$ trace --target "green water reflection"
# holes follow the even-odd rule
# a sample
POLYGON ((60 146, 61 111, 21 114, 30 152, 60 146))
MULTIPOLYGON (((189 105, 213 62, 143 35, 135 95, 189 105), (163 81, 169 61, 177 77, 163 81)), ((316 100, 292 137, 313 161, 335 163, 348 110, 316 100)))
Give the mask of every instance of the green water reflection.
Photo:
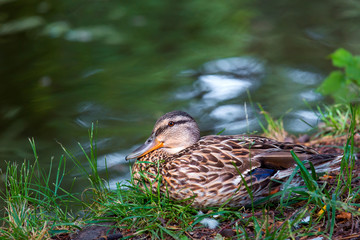
POLYGON ((216 89, 225 88, 225 79, 230 77, 228 88, 241 87, 236 79, 242 79, 249 90, 254 102, 259 102, 276 117, 293 108, 294 115, 287 119, 289 131, 293 128, 293 120, 309 117, 304 98, 313 106, 324 100, 312 91, 331 69, 326 56, 338 47, 343 47, 355 53, 359 52, 360 3, 356 1, 344 1, 331 0, 324 3, 309 1, 217 1, 191 0, 181 1, 70 1, 0 0, 0 76, 1 80, 0 97, 0 168, 5 168, 4 160, 19 161, 32 158, 28 137, 34 137, 38 147, 41 163, 45 169, 49 167, 50 156, 62 154, 58 141, 81 156, 76 144, 80 142, 86 144, 88 140, 88 130, 92 122, 99 121, 98 152, 100 156, 112 155, 112 178, 126 175, 129 166, 123 164, 123 156, 133 145, 141 143, 149 133, 156 118, 163 113, 176 109, 189 110, 199 121, 205 133, 213 133, 226 127, 229 132, 237 133, 257 130, 259 126, 242 128, 234 125, 242 122, 234 114, 243 112, 245 101, 250 105, 246 91, 238 91, 234 97, 228 97, 235 92, 218 93, 216 89), (244 59, 250 59, 260 66, 253 77, 251 65, 243 65, 248 71, 243 74, 233 70, 206 68, 211 63, 225 65, 215 61, 234 57, 236 62, 225 60, 225 64, 237 64, 244 59), (226 94, 225 98, 219 99, 220 94, 226 94), (223 76, 216 79, 210 76, 223 76))

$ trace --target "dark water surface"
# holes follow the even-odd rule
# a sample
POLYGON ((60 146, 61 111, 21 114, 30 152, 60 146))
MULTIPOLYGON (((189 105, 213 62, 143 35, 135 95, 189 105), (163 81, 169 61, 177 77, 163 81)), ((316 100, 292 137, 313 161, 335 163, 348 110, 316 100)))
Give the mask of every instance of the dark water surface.
MULTIPOLYGON (((286 129, 294 134, 311 131, 318 121, 318 115, 310 109, 326 100, 314 90, 332 69, 330 62, 326 57, 340 46, 358 55, 360 50, 360 2, 331 0, 325 2, 297 0, 291 1, 214 1, 196 0, 174 1, 70 1, 0 0, 0 160, 0 168, 4 171, 5 161, 34 161, 27 137, 35 137, 42 169, 49 170, 51 156, 54 156, 55 166, 62 152, 59 142, 85 161, 76 142, 82 143, 88 150, 88 131, 92 122, 98 121, 97 146, 101 171, 105 174, 104 165, 106 156, 111 178, 110 182, 112 186, 119 180, 129 177, 129 166, 124 157, 134 146, 143 142, 150 133, 156 119, 165 112, 179 109, 187 111, 197 119, 204 134, 216 133, 225 128, 225 134, 236 134, 259 131, 259 110, 255 103, 259 103, 275 117, 279 117, 292 110, 284 116, 286 129)), ((79 192, 88 186, 79 179, 74 185, 79 192)), ((65 183, 65 188, 77 173, 72 171, 65 183)))

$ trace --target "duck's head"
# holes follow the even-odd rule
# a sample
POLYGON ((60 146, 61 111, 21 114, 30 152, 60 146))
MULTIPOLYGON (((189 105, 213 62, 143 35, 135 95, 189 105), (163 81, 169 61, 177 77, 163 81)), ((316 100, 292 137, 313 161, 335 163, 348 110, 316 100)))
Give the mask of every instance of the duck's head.
POLYGON ((174 111, 165 114, 157 120, 154 127, 151 135, 146 141, 146 142, 126 157, 127 161, 129 159, 138 158, 150 152, 160 148, 164 151, 170 154, 174 154, 192 145, 197 142, 200 138, 200 133, 199 128, 196 122, 190 115, 185 112, 179 111, 174 111))

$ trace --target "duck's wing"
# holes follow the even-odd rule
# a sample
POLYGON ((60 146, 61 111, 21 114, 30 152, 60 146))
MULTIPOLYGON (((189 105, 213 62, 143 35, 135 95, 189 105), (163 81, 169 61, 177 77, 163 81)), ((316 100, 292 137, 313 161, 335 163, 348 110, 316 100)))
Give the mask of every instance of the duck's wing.
POLYGON ((227 199, 233 198, 234 204, 242 203, 248 201, 248 190, 246 186, 251 186, 251 190, 254 196, 259 196, 269 191, 268 187, 271 177, 278 172, 274 167, 270 168, 266 168, 262 166, 263 158, 255 158, 265 151, 269 153, 277 151, 280 151, 278 146, 271 146, 270 142, 262 148, 259 145, 264 139, 257 143, 258 138, 247 138, 240 136, 207 136, 202 138, 194 145, 180 152, 164 165, 163 178, 173 194, 172 198, 179 199, 196 195, 195 204, 202 205, 220 205, 227 199))
POLYGON ((319 153, 317 151, 311 148, 297 144, 290 143, 284 142, 277 142, 276 140, 270 139, 263 137, 247 137, 247 141, 249 142, 248 146, 252 155, 253 159, 261 163, 261 168, 279 169, 277 170, 287 169, 294 166, 295 162, 292 155, 290 151, 292 150, 297 156, 301 160, 306 160, 319 153))
POLYGON ((197 165, 205 167, 225 168, 229 167, 233 169, 235 164, 237 171, 243 174, 258 167, 281 170, 289 168, 294 166, 295 162, 291 154, 290 150, 294 151, 300 160, 305 160, 317 153, 314 149, 297 144, 278 142, 272 139, 258 136, 246 136, 240 135, 222 136, 210 135, 202 138, 195 144, 181 152, 173 159, 181 159, 189 165, 197 165))
POLYGON ((165 164, 163 177, 168 183, 176 189, 178 186, 183 185, 191 189, 195 192, 196 189, 233 189, 237 187, 242 180, 241 175, 246 178, 249 172, 257 168, 262 164, 256 160, 252 160, 249 154, 250 152, 247 148, 238 143, 237 139, 229 136, 207 136, 202 138, 194 145, 180 152, 165 164))
MULTIPOLYGON (((175 199, 184 199, 196 195, 193 206, 219 206, 225 202, 232 206, 239 206, 251 203, 248 191, 250 186, 254 199, 267 195, 274 188, 281 184, 270 180, 274 178, 281 180, 289 176, 293 171, 295 163, 289 150, 293 150, 301 159, 313 158, 310 156, 317 156, 313 149, 294 144, 286 143, 280 143, 270 139, 259 137, 231 136, 207 136, 202 138, 195 144, 167 160, 164 166, 162 175, 171 195, 175 199), (227 202, 230 198, 232 202, 227 202)), ((323 169, 327 166, 323 164, 323 169)))
POLYGON ((223 172, 223 171, 236 168, 237 172, 244 174, 258 167, 261 165, 259 161, 253 158, 251 151, 248 147, 250 145, 250 141, 246 139, 240 139, 236 136, 222 136, 210 135, 202 138, 195 144, 181 153, 175 158, 185 160, 183 161, 190 160, 189 165, 198 165, 210 168, 214 170, 220 169, 219 172, 223 172))
POLYGON ((167 161, 164 166, 162 176, 173 199, 184 199, 196 195, 193 205, 198 206, 219 206, 229 200, 236 196, 232 201, 243 197, 247 198, 248 195, 244 181, 248 184, 254 183, 253 191, 256 192, 261 188, 260 183, 265 181, 264 172, 256 176, 262 177, 258 180, 255 176, 251 176, 251 171, 262 165, 257 161, 250 158, 248 149, 237 143, 237 140, 226 136, 208 136, 202 138, 194 145, 180 152, 167 161))

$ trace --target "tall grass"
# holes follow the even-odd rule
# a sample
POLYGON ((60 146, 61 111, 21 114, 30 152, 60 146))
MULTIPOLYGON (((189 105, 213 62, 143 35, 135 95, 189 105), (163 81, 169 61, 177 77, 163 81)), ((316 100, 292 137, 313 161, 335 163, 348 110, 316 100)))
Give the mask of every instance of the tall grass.
POLYGON ((319 130, 317 135, 325 135, 336 136, 343 135, 353 130, 353 132, 360 132, 360 126, 351 124, 355 122, 360 123, 360 114, 359 105, 344 104, 337 104, 335 105, 320 107, 319 105, 317 108, 321 122, 319 125, 319 130), (353 127, 353 129, 350 128, 353 127))
POLYGON ((46 172, 40 167, 36 150, 35 140, 29 139, 34 155, 34 164, 26 161, 20 164, 8 162, 5 177, 5 192, 2 192, 1 198, 5 204, 6 216, 2 218, 3 226, 0 230, 0 238, 5 239, 42 239, 49 238, 51 234, 57 233, 67 226, 71 227, 76 225, 74 223, 74 218, 68 203, 74 201, 80 201, 76 197, 61 187, 65 175, 66 163, 66 159, 61 157, 55 173, 51 171, 52 167, 53 159, 50 160, 50 171, 46 172), (52 176, 55 174, 55 182, 51 182, 52 176))
POLYGON ((276 139, 279 141, 284 141, 288 134, 287 133, 284 127, 283 123, 283 119, 284 115, 291 111, 292 110, 290 110, 283 115, 283 116, 278 119, 274 119, 268 112, 267 113, 259 103, 258 106, 259 107, 261 111, 260 112, 264 117, 267 124, 267 126, 263 126, 265 125, 260 121, 259 120, 259 124, 263 131, 263 135, 267 137, 276 139))
MULTIPOLYGON (((60 143, 59 143, 65 153, 72 161, 75 165, 77 167, 77 171, 81 173, 83 176, 89 180, 90 186, 86 189, 86 193, 90 194, 89 201, 96 199, 100 201, 104 201, 107 197, 107 194, 109 190, 108 179, 108 170, 105 166, 106 175, 105 179, 102 178, 98 170, 97 151, 96 143, 97 127, 92 123, 89 133, 89 154, 85 149, 79 142, 78 145, 88 163, 87 166, 71 152, 65 147, 60 143)), ((106 167, 106 157, 105 159, 105 165, 106 167)), ((88 207, 86 204, 83 206, 88 207)))

